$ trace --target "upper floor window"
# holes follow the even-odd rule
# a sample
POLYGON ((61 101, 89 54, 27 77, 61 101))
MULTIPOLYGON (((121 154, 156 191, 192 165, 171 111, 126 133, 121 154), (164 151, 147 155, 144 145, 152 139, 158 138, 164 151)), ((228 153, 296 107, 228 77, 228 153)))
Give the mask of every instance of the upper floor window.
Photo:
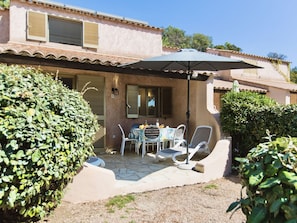
POLYGON ((27 39, 31 40, 42 41, 46 42, 47 41, 59 43, 66 44, 81 46, 89 48, 98 48, 98 24, 90 22, 75 20, 63 19, 65 18, 51 16, 45 13, 36 12, 32 11, 28 11, 27 16, 27 39))
POLYGON ((49 16, 48 19, 49 37, 49 41, 52 42, 67 44, 81 46, 82 44, 82 23, 80 22, 70 20, 60 19, 62 18, 53 17, 49 16))
POLYGON ((127 118, 138 118, 139 116, 148 117, 170 117, 172 114, 172 88, 168 87, 159 87, 145 86, 127 85, 126 104, 127 102, 127 118))

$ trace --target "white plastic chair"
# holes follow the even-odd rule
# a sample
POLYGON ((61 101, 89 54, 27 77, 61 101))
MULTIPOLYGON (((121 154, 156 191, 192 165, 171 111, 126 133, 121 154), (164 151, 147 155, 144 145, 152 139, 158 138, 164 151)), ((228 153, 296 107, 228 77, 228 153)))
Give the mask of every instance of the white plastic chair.
POLYGON ((126 142, 130 142, 130 149, 131 151, 131 146, 133 143, 135 147, 135 145, 136 139, 131 138, 127 137, 126 136, 124 131, 120 124, 118 124, 119 129, 120 128, 122 136, 122 140, 121 145, 120 152, 122 156, 124 155, 125 145, 126 147, 126 142))
POLYGON ((154 125, 150 125, 150 126, 145 127, 143 133, 142 150, 142 159, 146 153, 146 146, 149 145, 156 144, 157 146, 157 151, 159 151, 160 145, 160 131, 159 127, 154 125))
POLYGON ((180 141, 184 141, 184 135, 186 128, 187 127, 183 124, 179 124, 181 125, 177 126, 176 130, 175 130, 173 139, 173 143, 172 147, 173 146, 180 142, 180 141))
MULTIPOLYGON (((210 126, 199 126, 197 127, 196 127, 195 131, 188 146, 188 160, 189 160, 194 156, 196 152, 209 152, 208 146, 212 133, 212 127, 210 126)), ((183 161, 179 161, 177 160, 177 156, 183 155, 187 154, 186 140, 181 140, 175 144, 172 148, 169 148, 161 150, 156 153, 156 158, 157 160, 162 159, 171 158, 174 162, 179 164, 181 163, 185 163, 186 159, 183 161)))

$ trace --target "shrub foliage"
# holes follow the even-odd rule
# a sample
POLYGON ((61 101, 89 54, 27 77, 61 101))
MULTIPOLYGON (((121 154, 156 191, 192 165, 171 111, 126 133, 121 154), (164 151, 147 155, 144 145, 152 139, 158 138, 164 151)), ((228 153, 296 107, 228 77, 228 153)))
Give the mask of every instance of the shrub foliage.
POLYGON ((247 218, 247 223, 263 223, 261 222, 277 223, 281 222, 286 223, 297 223, 297 138, 282 137, 267 143, 262 143, 260 144, 249 152, 246 158, 238 158, 240 165, 239 171, 242 181, 243 189, 245 189, 245 196, 243 190, 241 199, 231 204, 227 211, 231 211, 240 208, 247 218))
POLYGON ((92 143, 94 135, 98 127, 97 121, 89 106, 80 93, 67 88, 59 81, 55 80, 49 75, 42 74, 40 70, 28 67, 0 65, 0 164, 0 214, 2 221, 15 222, 42 218, 52 209, 56 206, 61 199, 64 188, 81 167, 83 163, 94 152, 92 143))
POLYGON ((268 129, 272 132, 277 131, 276 133, 280 132, 279 126, 276 122, 280 120, 279 116, 282 116, 282 111, 280 106, 273 100, 264 95, 252 92, 242 91, 244 92, 227 92, 222 98, 222 103, 221 118, 222 130, 227 133, 229 133, 232 138, 233 155, 242 157, 246 155, 250 149, 264 141, 263 137, 266 137, 266 129, 268 129))

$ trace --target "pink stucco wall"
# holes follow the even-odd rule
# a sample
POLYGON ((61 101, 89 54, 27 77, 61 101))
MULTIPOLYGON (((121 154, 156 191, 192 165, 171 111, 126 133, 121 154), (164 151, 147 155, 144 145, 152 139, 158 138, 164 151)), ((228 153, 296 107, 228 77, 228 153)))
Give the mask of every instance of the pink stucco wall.
POLYGON ((8 41, 9 39, 9 12, 8 10, 0 9, 0 43, 4 43, 8 41))
MULTIPOLYGON (((68 19, 72 19, 78 21, 82 21, 95 22, 99 24, 99 45, 97 52, 104 54, 123 56, 135 57, 136 59, 151 56, 160 55, 162 52, 162 40, 161 29, 145 26, 137 26, 127 23, 123 23, 116 20, 105 20, 99 17, 94 14, 80 13, 62 8, 56 7, 49 7, 44 4, 27 3, 24 1, 20 1, 12 0, 10 10, 10 22, 11 26, 10 31, 10 41, 12 42, 29 43, 26 39, 26 14, 27 10, 32 10, 39 12, 48 13, 48 15, 56 16, 68 19)), ((43 46, 48 46, 67 49, 87 51, 81 47, 77 46, 63 45, 55 43, 45 42, 38 42, 30 41, 30 44, 35 44, 43 46)))

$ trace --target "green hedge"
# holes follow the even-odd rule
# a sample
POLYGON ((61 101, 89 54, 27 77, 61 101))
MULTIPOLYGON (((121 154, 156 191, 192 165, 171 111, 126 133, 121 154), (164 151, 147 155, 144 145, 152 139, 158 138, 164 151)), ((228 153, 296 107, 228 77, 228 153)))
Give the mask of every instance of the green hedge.
POLYGON ((265 140, 266 130, 271 130, 269 131, 278 135, 286 133, 288 128, 283 130, 282 122, 288 117, 285 117, 286 113, 290 113, 289 108, 285 108, 279 105, 273 100, 263 95, 252 92, 244 91, 242 92, 227 92, 222 98, 222 108, 220 113, 222 129, 225 133, 229 133, 232 137, 233 155, 243 157, 247 154, 249 150, 265 140))
MULTIPOLYGON (((246 158, 241 158, 237 160, 240 162, 239 170, 242 186, 241 198, 230 205, 227 212, 240 209, 246 215, 247 223, 260 223, 264 222, 275 223, 297 223, 297 142, 297 138, 282 137, 267 143, 260 144, 249 152, 246 158)), ((271 135, 267 137, 271 139, 271 135)))
POLYGON ((81 167, 84 161, 93 154, 93 139, 98 127, 97 120, 90 107, 79 92, 67 88, 59 81, 54 80, 52 76, 43 74, 38 70, 29 67, 9 66, 0 64, 0 147, 0 215, 2 221, 15 222, 28 220, 33 221, 43 217, 60 202, 65 187, 81 167))

